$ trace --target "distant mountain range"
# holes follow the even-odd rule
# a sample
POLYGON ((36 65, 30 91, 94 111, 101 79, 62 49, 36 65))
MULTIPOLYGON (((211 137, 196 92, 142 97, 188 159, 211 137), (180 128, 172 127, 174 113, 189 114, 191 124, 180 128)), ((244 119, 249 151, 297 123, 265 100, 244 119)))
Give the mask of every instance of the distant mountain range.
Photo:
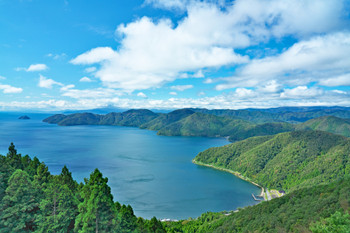
POLYGON ((335 108, 313 109, 306 108, 304 112, 299 109, 291 112, 288 107, 284 113, 281 109, 279 113, 259 110, 218 110, 196 109, 180 109, 167 113, 156 113, 150 110, 144 109, 130 110, 123 112, 114 112, 106 114, 82 113, 75 113, 67 115, 61 114, 57 114, 43 120, 45 122, 62 126, 81 125, 113 125, 138 127, 143 129, 156 130, 159 135, 174 136, 194 136, 217 137, 226 137, 231 141, 236 141, 255 136, 273 135, 278 133, 299 130, 321 130, 345 136, 350 136, 350 119, 344 119, 350 117, 350 111, 340 107, 333 107, 335 108))

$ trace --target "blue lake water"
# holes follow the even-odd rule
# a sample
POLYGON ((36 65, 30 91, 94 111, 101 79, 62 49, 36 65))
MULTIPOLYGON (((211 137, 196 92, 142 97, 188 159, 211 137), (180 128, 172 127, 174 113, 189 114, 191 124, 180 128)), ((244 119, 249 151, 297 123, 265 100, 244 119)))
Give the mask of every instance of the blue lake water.
POLYGON ((24 155, 36 156, 47 165, 53 174, 59 174, 63 165, 67 165, 76 180, 83 182, 83 177, 88 177, 96 167, 107 177, 115 200, 123 204, 130 204, 133 208, 136 215, 146 218, 150 218, 154 216, 158 218, 185 219, 189 217, 196 217, 205 212, 210 211, 232 210, 257 203, 252 199, 251 193, 259 194, 259 188, 228 173, 192 164, 191 160, 200 152, 211 147, 224 145, 229 142, 221 138, 177 137, 157 136, 156 132, 129 127, 107 126, 75 126, 63 127, 43 123, 42 119, 46 118, 49 114, 25 114, 32 118, 24 121, 17 118, 24 113, 0 113, 0 154, 6 155, 10 142, 14 142, 18 152, 24 155))

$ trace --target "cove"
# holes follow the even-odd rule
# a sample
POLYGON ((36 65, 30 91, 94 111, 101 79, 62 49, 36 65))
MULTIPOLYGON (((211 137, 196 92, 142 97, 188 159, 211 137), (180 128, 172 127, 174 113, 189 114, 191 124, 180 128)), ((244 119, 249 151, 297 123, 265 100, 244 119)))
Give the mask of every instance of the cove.
POLYGON ((207 211, 215 211, 232 210, 249 205, 256 204, 251 195, 261 193, 259 188, 228 173, 206 167, 195 165, 191 161, 198 153, 208 148, 228 144, 226 140, 221 138, 177 137, 157 136, 156 132, 129 127, 109 126, 73 126, 65 127, 43 123, 42 120, 51 114, 9 113, 0 113, 0 153, 5 155, 10 142, 14 142, 19 153, 23 155, 27 154, 32 157, 36 156, 48 166, 52 174, 59 174, 63 165, 67 165, 76 180, 83 182, 83 177, 88 177, 96 167, 107 177, 115 200, 123 204, 130 204, 134 209, 136 216, 178 219, 194 218, 207 211), (18 120, 20 115, 28 115, 31 120, 18 120))

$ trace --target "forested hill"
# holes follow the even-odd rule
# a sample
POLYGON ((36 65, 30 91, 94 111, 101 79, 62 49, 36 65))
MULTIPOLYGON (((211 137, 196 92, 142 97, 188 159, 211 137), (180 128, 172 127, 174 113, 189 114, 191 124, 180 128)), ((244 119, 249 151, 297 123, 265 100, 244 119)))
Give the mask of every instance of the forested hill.
POLYGON ((137 127, 141 125, 154 119, 160 115, 151 111, 146 109, 142 109, 134 110, 133 109, 120 113, 115 113, 115 112, 104 115, 89 113, 76 113, 67 115, 61 114, 57 114, 47 118, 42 121, 53 124, 57 124, 62 126, 81 125, 110 125, 131 126, 135 126, 137 127))
POLYGON ((212 148, 200 153, 195 157, 195 161, 201 163, 211 165, 218 168, 223 168, 238 172, 255 182, 265 187, 279 189, 287 190, 288 192, 305 187, 309 187, 334 181, 342 177, 346 174, 350 174, 350 139, 342 136, 320 131, 295 131, 278 134, 274 136, 255 137, 221 147, 212 148))
POLYGON ((168 232, 177 233, 206 233, 251 232, 300 232, 331 233, 335 232, 342 233, 346 233, 350 232, 350 216, 348 213, 350 210, 350 177, 349 176, 338 179, 340 180, 324 185, 318 185, 311 187, 297 190, 280 198, 276 198, 270 201, 263 202, 257 205, 243 208, 237 212, 224 213, 206 213, 194 220, 185 220, 178 222, 170 222, 166 224, 168 232))
POLYGON ((323 116, 335 116, 341 118, 350 118, 350 107, 340 107, 334 106, 336 107, 285 107, 265 109, 245 109, 239 110, 221 109, 217 109, 211 110, 205 109, 191 108, 192 111, 197 112, 219 116, 228 117, 238 118, 250 121, 256 123, 284 122, 297 123, 304 122, 311 119, 316 118, 323 116))
POLYGON ((301 130, 305 129, 320 130, 329 132, 345 136, 350 137, 350 119, 346 119, 340 118, 333 116, 325 116, 317 118, 316 118, 297 125, 295 129, 301 130))
POLYGON ((148 110, 131 110, 120 113, 111 113, 104 115, 89 113, 77 113, 68 115, 58 114, 54 115, 43 120, 45 122, 63 126, 80 125, 109 125, 130 126, 139 127, 144 129, 157 130, 159 135, 174 136, 194 136, 217 137, 228 137, 232 141, 244 139, 252 136, 269 135, 294 130, 294 126, 288 123, 278 122, 273 123, 257 124, 237 118, 222 117, 209 114, 197 113, 188 109, 180 109, 166 114, 158 114, 148 110))
POLYGON ((126 206, 114 201, 110 188, 107 183, 109 178, 104 178, 99 170, 97 169, 91 173, 90 178, 85 179, 85 184, 79 184, 73 180, 72 176, 67 167, 63 167, 61 174, 57 175, 51 175, 47 166, 36 158, 32 159, 27 155, 23 156, 19 155, 12 143, 6 156, 0 155, 0 232, 118 232, 151 233, 155 232, 166 233, 162 223, 155 218, 148 220, 136 217, 131 206, 126 206))

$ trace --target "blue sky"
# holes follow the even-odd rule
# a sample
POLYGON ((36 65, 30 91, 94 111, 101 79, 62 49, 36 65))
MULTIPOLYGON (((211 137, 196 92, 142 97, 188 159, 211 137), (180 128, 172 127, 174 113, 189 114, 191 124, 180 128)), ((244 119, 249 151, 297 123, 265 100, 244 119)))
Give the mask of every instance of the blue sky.
POLYGON ((223 108, 237 109, 254 107, 259 108, 286 106, 328 106, 333 105, 350 106, 350 4, 348 0, 238 0, 234 1, 216 0, 135 0, 131 1, 113 0, 98 1, 68 0, 0 0, 0 110, 44 110, 88 109, 104 107, 167 109, 188 107, 223 108))

